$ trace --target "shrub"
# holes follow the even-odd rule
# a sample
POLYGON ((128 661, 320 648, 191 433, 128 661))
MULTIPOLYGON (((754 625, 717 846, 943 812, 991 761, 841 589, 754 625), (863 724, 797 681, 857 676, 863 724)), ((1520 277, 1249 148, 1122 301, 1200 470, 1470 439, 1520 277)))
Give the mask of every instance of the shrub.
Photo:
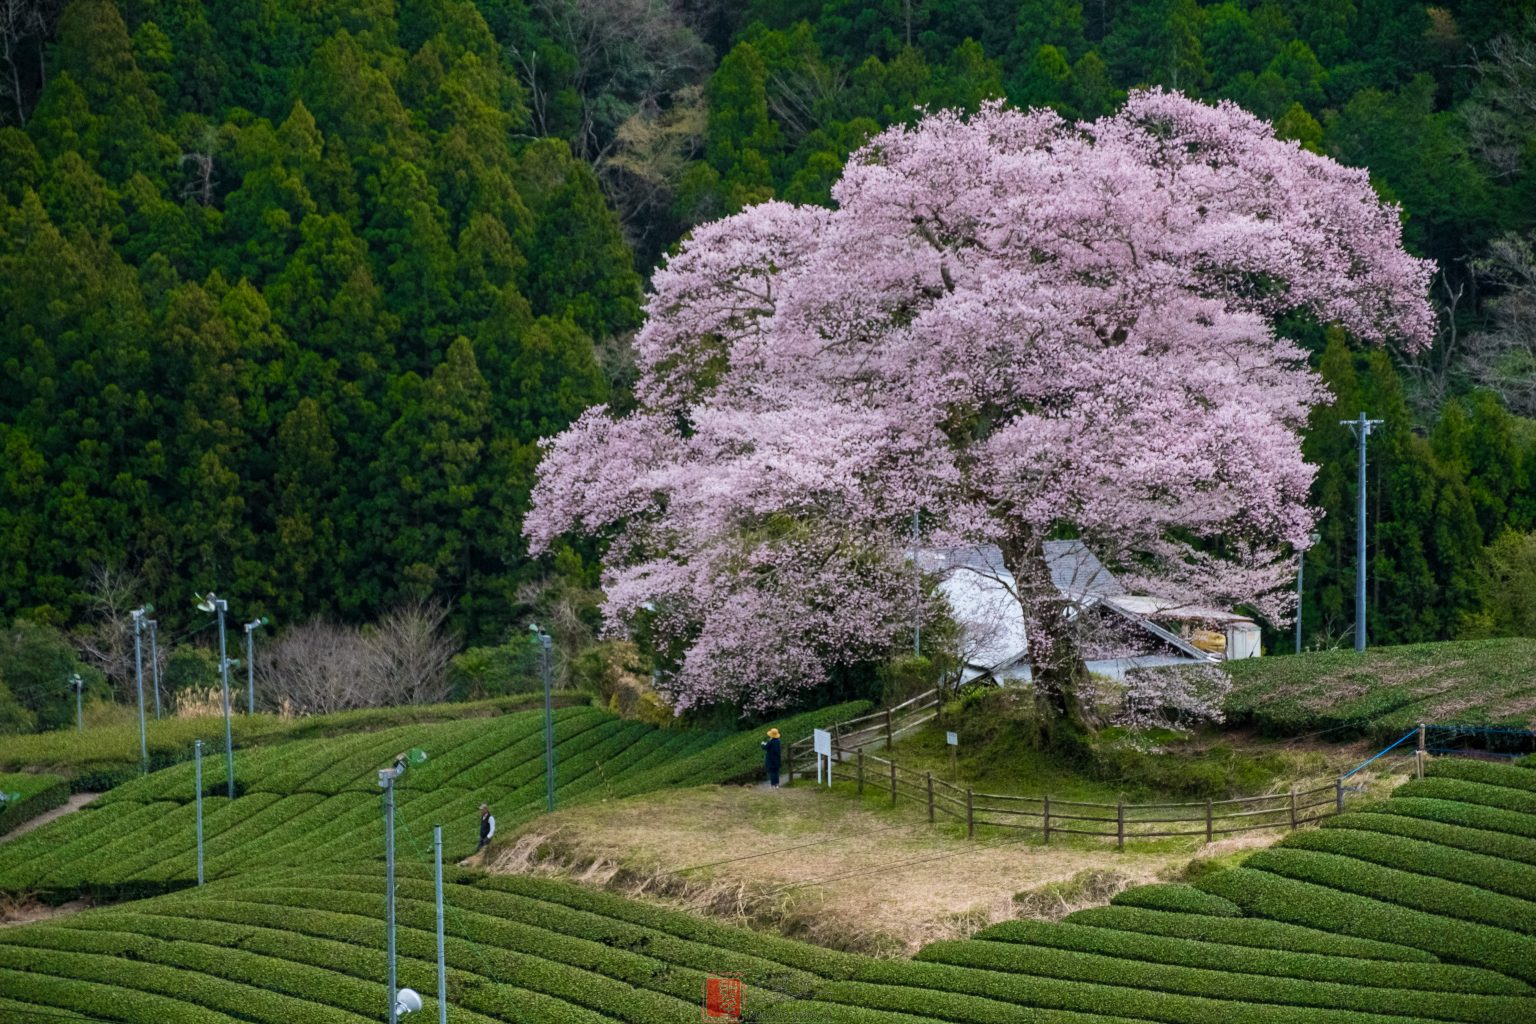
MULTIPOLYGON (((854 982, 829 982, 817 991, 817 999, 910 1013, 954 1021, 1007 1024, 1023 1021, 1055 1021, 1087 1024, 1079 1014, 1088 1014, 1093 1021, 1134 1019, 1164 1021, 1173 1024, 1318 1024, 1343 1020, 1338 1010, 1242 1001, 1036 976, 1026 978, 1013 974, 927 962, 872 961, 854 982), (1018 1005, 1038 1008, 1021 1015, 1018 1005), (1049 1011, 1074 1011, 1071 1015, 1049 1011)), ((1355 1012, 1346 1018, 1352 1024, 1420 1024, 1423 1018, 1355 1012)), ((1267 979, 1252 978, 1256 988, 1267 979)))
POLYGON ((1493 857, 1536 865, 1536 843, 1504 833, 1473 828, 1403 815, 1371 812, 1353 812, 1323 820, 1322 828, 1378 832, 1486 854, 1493 857))
POLYGON ((1411 780, 1398 788, 1393 795, 1394 799, 1405 797, 1443 799, 1508 810, 1536 816, 1536 793, 1502 786, 1442 777, 1427 777, 1423 779, 1411 780))
POLYGON ((1134 887, 1118 894, 1111 899, 1112 905, 1224 917, 1239 917, 1243 913, 1236 905, 1192 886, 1175 883, 1161 883, 1134 887))
POLYGON ((1536 839, 1536 816, 1517 812, 1465 803, 1457 800, 1434 798, 1418 798, 1399 795, 1400 791, 1389 800, 1364 806, 1360 810, 1364 812, 1405 816, 1536 839))
POLYGON ((1536 940, 1501 928, 1466 922, 1450 927, 1442 916, 1267 872, 1243 867, 1208 876, 1199 883, 1202 888, 1234 901, 1248 914, 1345 934, 1416 947, 1448 961, 1489 968, 1530 983, 1536 980, 1536 940))
MULTIPOLYGON (((1165 992, 1255 1004, 1282 1004, 1414 1016, 1423 1009, 1427 997, 1421 992, 1241 973, 1182 966, 1166 962, 1152 963, 1110 955, 1012 943, 965 941, 928 944, 918 955, 919 960, 995 972, 1115 986, 1146 991, 1165 992)), ((1499 1024, 1524 1001, 1500 996, 1435 993, 1435 1014, 1445 1019, 1499 1024)), ((1137 1017, 1134 994, 1129 993, 1124 1007, 1111 1010, 1137 1017)))
POLYGON ((1527 900, 1536 899, 1536 868, 1526 864, 1410 838, 1345 828, 1301 832, 1287 838, 1283 847, 1342 855, 1384 866, 1436 877, 1527 900))
MULTIPOLYGON (((1079 910, 1064 919, 1068 923, 1262 949, 1313 953, 1352 958, 1425 963, 1435 961, 1432 955, 1420 949, 1259 918, 1224 918, 1124 907, 1110 906, 1079 910)), ((993 933, 1009 927, 1015 922, 1007 922, 977 933, 977 938, 994 938, 993 933)))
MULTIPOLYGON (((1518 995, 1532 992, 1526 984, 1490 971, 1454 965, 1382 961, 1220 944, 1205 940, 1150 936, 1138 932, 1080 925, 1031 921, 1010 921, 977 938, 1013 944, 1037 946, 1185 967, 1381 988, 1416 989, 1452 993, 1518 995)), ((944 962, 959 963, 952 957, 940 957, 944 962)))
POLYGON ((1496 763, 1460 758, 1441 758, 1431 762, 1426 770, 1428 777, 1443 777, 1531 791, 1536 791, 1536 772, 1522 766, 1496 763))
MULTIPOLYGON (((45 624, 25 619, 19 619, 0 629, 0 679, 17 702, 28 711, 37 730, 50 730, 75 726, 75 693, 67 681, 78 672, 86 682, 87 698, 110 696, 105 677, 98 669, 84 665, 69 642, 57 629, 45 624)), ((23 723, 26 716, 13 711, 8 716, 10 732, 23 723)))
POLYGON ((477 699, 521 693, 542 693, 540 654, 536 638, 529 631, 514 631, 506 642, 500 645, 469 648, 451 658, 448 671, 449 680, 455 699, 477 699))
POLYGON ((1376 865, 1350 857, 1290 847, 1258 851, 1245 862, 1245 866, 1370 897, 1459 920, 1479 922, 1521 932, 1536 932, 1536 905, 1465 884, 1376 865))

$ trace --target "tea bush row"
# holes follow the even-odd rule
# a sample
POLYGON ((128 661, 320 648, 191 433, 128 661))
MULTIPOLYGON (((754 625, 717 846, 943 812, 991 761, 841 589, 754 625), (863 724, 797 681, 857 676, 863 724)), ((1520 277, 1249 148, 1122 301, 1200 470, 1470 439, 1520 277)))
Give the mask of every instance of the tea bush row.
POLYGON ((1256 852, 1245 861, 1244 866, 1440 915, 1453 920, 1464 920, 1526 933, 1536 932, 1536 906, 1525 900, 1499 895, 1473 886, 1368 863, 1349 857, 1291 847, 1282 847, 1256 852))
MULTIPOLYGON (((1348 828, 1298 832, 1283 843, 1285 849, 1302 849, 1344 856, 1386 867, 1435 877, 1529 901, 1536 898, 1536 867, 1514 860, 1453 848, 1422 840, 1348 828)), ((1536 904, 1526 911, 1536 918, 1536 904)))
POLYGON ((1453 921, 1439 915, 1268 872, 1242 867, 1213 873, 1196 884, 1237 903, 1249 914, 1338 933, 1415 947, 1431 953, 1441 960, 1489 968, 1530 983, 1536 982, 1536 939, 1504 929, 1465 921, 1453 921))
MULTIPOLYGON (((1254 917, 1231 918, 1161 911, 1121 906, 1082 909, 1067 916, 1064 922, 1147 934, 1259 949, 1320 954, 1350 958, 1417 963, 1429 963, 1436 960, 1432 954, 1416 948, 1254 917)), ((1011 927, 1015 922, 1005 922, 978 933, 977 938, 989 938, 1011 927)))
MULTIPOLYGON (((1052 979, 1227 1000, 1244 1003, 1304 1006, 1416 1016, 1432 1001, 1436 1018, 1485 1024, 1504 1024, 1512 1014, 1531 1007, 1530 1001, 1506 996, 1436 992, 1431 998, 1423 991, 1365 986, 1268 974, 1258 975, 1130 959, 1069 949, 986 941, 943 941, 930 944, 918 954, 918 960, 1030 977, 1028 984, 1015 983, 1020 990, 1033 990, 1037 979, 1052 979)), ((1140 1016, 1132 999, 1119 1011, 1129 1016, 1140 1016)))
POLYGON ((68 781, 59 775, 19 773, 15 774, 0 774, 0 793, 15 797, 7 800, 0 811, 0 835, 4 835, 15 827, 67 802, 70 792, 68 781))
POLYGON ((1112 905, 1224 917, 1240 917, 1242 912, 1235 904, 1188 885, 1173 883, 1156 883, 1134 887, 1117 894, 1111 900, 1112 905))
POLYGON ((1456 965, 1363 960, 1356 958, 1265 949, 1172 937, 1154 937, 1136 932, 1077 924, 1018 920, 998 925, 977 938, 993 942, 1039 946, 1168 965, 1243 974, 1255 974, 1377 988, 1415 989, 1451 993, 1505 995, 1529 995, 1533 990, 1524 983, 1487 970, 1456 965))
POLYGON ((1348 813, 1321 821, 1322 828, 1382 833, 1469 851, 1524 864, 1536 865, 1536 841, 1504 833, 1469 827, 1399 814, 1377 813, 1373 811, 1348 813))

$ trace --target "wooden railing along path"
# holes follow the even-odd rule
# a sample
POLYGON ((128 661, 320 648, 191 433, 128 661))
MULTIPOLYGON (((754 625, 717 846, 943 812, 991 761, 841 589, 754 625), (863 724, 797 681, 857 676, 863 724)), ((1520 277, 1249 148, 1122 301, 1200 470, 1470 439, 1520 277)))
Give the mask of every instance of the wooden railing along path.
MULTIPOLYGON (((892 806, 905 799, 926 807, 929 822, 935 822, 940 815, 965 824, 968 838, 973 838, 977 826, 1038 831, 1048 845, 1053 835, 1084 835, 1115 839, 1120 849, 1128 839, 1194 836, 1211 843, 1217 836, 1278 827, 1296 828, 1344 810, 1344 779, 1310 789, 1291 788, 1288 792, 1244 798, 1166 803, 1105 803, 975 792, 925 772, 913 771, 885 758, 860 750, 833 757, 832 780, 854 783, 860 796, 869 788, 889 793, 892 806)), ((814 771, 801 764, 796 770, 814 771)))

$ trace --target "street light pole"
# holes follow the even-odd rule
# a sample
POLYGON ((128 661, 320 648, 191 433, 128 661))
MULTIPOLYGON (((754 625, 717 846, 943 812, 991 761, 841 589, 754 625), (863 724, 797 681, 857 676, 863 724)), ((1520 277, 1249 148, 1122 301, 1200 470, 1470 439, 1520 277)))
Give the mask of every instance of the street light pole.
POLYGON ((78 673, 73 673, 70 679, 70 682, 76 690, 77 702, 77 732, 83 732, 83 701, 82 697, 84 681, 78 673))
POLYGON ((254 673, 253 640, 255 629, 268 624, 269 620, 265 617, 261 617, 243 625, 247 642, 248 701, 248 714, 254 714, 254 673))
POLYGON ((545 702, 546 789, 546 799, 547 811, 551 812, 555 810, 556 771, 554 745, 554 733, 552 717, 552 701, 550 659, 552 641, 550 636, 542 631, 536 624, 531 624, 530 628, 537 638, 541 651, 541 668, 545 702))
POLYGON ((1341 425, 1349 427, 1358 441, 1358 472, 1357 485, 1358 501, 1357 524, 1357 568, 1356 591, 1355 647, 1356 652, 1363 652, 1366 646, 1367 626, 1366 593, 1366 498, 1367 440, 1374 427, 1380 425, 1384 421, 1368 419, 1362 410, 1356 420, 1339 421, 1341 425))
POLYGON ((1317 532, 1312 532, 1309 536, 1310 543, 1308 547, 1301 550, 1298 556, 1297 601, 1295 628, 1295 653, 1299 655, 1302 651, 1302 632, 1303 584, 1306 552, 1321 539, 1317 532))
POLYGON ((160 674, 158 659, 157 636, 157 620, 150 619, 145 622, 150 634, 151 662, 151 677, 154 694, 155 716, 158 721, 161 717, 160 674))
POLYGON ((220 664, 222 683, 226 739, 226 769, 228 798, 235 798, 235 780, 233 764, 231 713, 229 686, 229 660, 227 656, 225 618, 227 610, 227 600, 218 598, 211 591, 197 604, 198 610, 217 613, 220 651, 220 664))
POLYGON ((141 745, 141 773, 148 773, 147 742, 143 685, 142 642, 142 629, 146 613, 153 610, 153 605, 146 605, 131 611, 134 633, 135 659, 135 672, 139 717, 141 745))
POLYGON ((395 815, 394 782, 405 769, 403 763, 397 762, 396 766, 378 771, 378 785, 383 788, 386 866, 386 905, 388 1013, 389 1024, 398 1024, 395 910, 395 860, 394 821, 395 815))

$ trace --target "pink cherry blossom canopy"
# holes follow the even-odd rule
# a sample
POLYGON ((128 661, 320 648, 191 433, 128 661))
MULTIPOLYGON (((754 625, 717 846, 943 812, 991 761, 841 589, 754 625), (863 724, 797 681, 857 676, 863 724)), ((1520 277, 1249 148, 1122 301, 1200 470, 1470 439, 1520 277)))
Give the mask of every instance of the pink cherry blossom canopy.
MULTIPOLYGON (((914 598, 906 524, 920 510, 927 544, 998 543, 1022 584, 1045 538, 1076 535, 1133 586, 1199 604, 1248 604, 1283 618, 1289 554, 1316 521, 1306 499, 1314 470, 1301 459, 1299 429, 1322 393, 1301 349, 1274 331, 1276 318, 1299 310, 1370 341, 1425 346, 1434 320, 1425 296, 1432 266, 1403 252, 1398 210, 1375 196, 1365 173, 1303 150, 1233 104, 1205 105, 1171 92, 1134 92, 1117 115, 1087 124, 991 104, 969 118, 945 111, 882 133, 849 160, 829 210, 769 202, 701 227, 656 276, 637 345, 639 411, 619 419, 597 407, 547 445, 525 530, 536 553, 569 531, 606 536, 606 616, 623 630, 643 607, 654 638, 676 657, 661 684, 679 709, 723 701, 766 710, 825 680, 832 666, 884 656, 913 619, 914 598)), ((1021 590, 1034 644, 1048 650, 1054 630, 1043 590, 1021 590)))

